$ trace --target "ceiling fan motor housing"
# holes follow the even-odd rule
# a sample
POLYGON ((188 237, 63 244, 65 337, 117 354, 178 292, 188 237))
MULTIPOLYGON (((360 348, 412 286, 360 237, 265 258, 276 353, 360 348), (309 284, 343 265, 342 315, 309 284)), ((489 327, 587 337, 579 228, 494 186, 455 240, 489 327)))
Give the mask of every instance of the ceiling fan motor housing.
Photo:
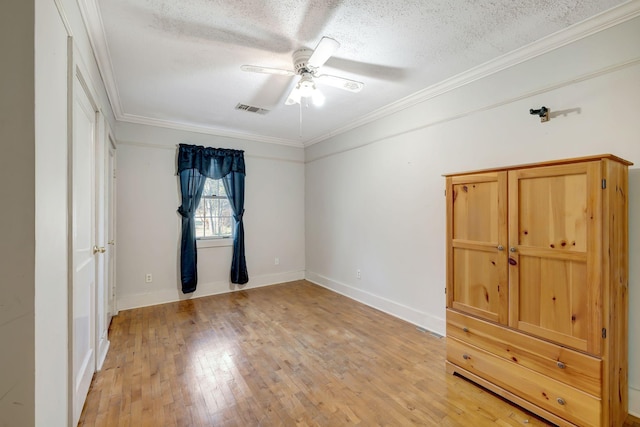
POLYGON ((294 65, 294 70, 296 74, 301 75, 305 73, 313 73, 313 70, 308 67, 308 61, 314 51, 309 49, 304 48, 295 51, 292 56, 294 65))

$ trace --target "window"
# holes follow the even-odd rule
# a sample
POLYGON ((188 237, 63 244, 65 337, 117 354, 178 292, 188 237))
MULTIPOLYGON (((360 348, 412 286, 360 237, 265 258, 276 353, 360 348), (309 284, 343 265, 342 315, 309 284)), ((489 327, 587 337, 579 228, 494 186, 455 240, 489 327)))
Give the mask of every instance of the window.
POLYGON ((229 238, 232 236, 234 223, 233 214, 223 183, 222 179, 214 180, 207 177, 201 199, 195 215, 196 239, 206 239, 229 238))

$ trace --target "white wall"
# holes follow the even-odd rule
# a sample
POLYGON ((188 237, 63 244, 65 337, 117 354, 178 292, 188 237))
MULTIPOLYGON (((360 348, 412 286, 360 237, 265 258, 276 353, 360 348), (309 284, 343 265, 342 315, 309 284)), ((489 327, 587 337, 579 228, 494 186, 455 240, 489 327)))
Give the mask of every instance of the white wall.
MULTIPOLYGON (((533 59, 440 95, 385 118, 306 148, 306 266, 308 279, 441 334, 445 333, 445 222, 444 173, 604 153, 611 153, 640 164, 640 44, 629 41, 640 40, 640 18, 636 18, 533 59), (539 118, 529 115, 529 110, 544 105, 552 110, 552 121, 541 124, 539 118), (362 279, 356 279, 356 269, 361 269, 362 279)), ((630 409, 637 417, 640 413, 640 329, 635 327, 640 321, 640 175, 635 168, 630 174, 630 377, 630 409)))
POLYGON ((300 279, 304 277, 305 260, 304 229, 304 154, 301 148, 267 144, 149 126, 120 123, 116 126, 117 151, 117 292, 118 310, 237 290, 300 279), (232 246, 202 248, 198 249, 198 288, 194 294, 185 296, 181 291, 179 271, 180 217, 176 211, 180 202, 178 179, 176 175, 176 155, 178 143, 245 150, 246 175, 245 208, 244 216, 246 257, 250 281, 244 286, 233 285, 229 282, 232 246), (152 273, 152 283, 145 283, 145 273, 152 273), (277 256, 280 262, 278 266, 273 262, 277 256))
POLYGON ((0 70, 0 136, 4 152, 0 159, 0 198, 4 201, 0 213, 0 312, 0 426, 68 426, 67 189, 67 36, 73 34, 81 58, 90 70, 90 80, 100 94, 99 101, 106 116, 113 122, 106 95, 75 0, 41 0, 31 1, 11 0, 0 5, 0 52, 3 58, 0 70))
POLYGON ((36 406, 35 424, 66 425, 68 409, 68 339, 67 250, 67 59, 68 33, 53 1, 39 1, 36 5, 36 55, 35 59, 36 81, 35 115, 36 119, 36 189, 35 198, 36 202, 35 327, 35 356, 36 378, 35 398, 36 406))
MULTIPOLYGON (((247 150, 246 245, 251 287, 301 278, 305 267, 305 217, 308 277, 436 331, 444 331, 444 201, 440 173, 609 151, 640 164, 639 130, 640 74, 638 62, 622 67, 625 61, 638 61, 639 20, 635 20, 462 88, 307 150, 306 189, 302 150, 151 127, 118 124, 118 152, 118 301, 123 308, 181 298, 178 276, 178 195, 175 167, 175 144, 182 142, 247 150), (577 109, 542 125, 526 111, 544 103, 554 111, 577 109), (380 198, 391 203, 390 211, 378 210, 380 198), (154 273, 154 283, 144 284, 146 272, 154 273), (389 229, 379 229, 390 217, 394 223, 389 229), (355 279, 356 268, 362 269, 362 280, 355 279), (158 191, 161 183, 175 190, 158 191), (580 75, 588 78, 571 84, 580 75)), ((62 199, 66 205, 66 131, 61 124, 66 116, 66 83, 66 55, 61 24, 73 36, 109 122, 114 122, 75 0, 38 0, 31 2, 11 0, 0 7, 0 51, 4 57, 0 73, 0 139, 7 155, 0 156, 0 198, 12 201, 12 209, 2 209, 0 225, 0 342, 12 344, 0 351, 0 425, 67 425, 67 420, 66 239, 62 199), (62 17, 54 13, 53 4, 60 8, 62 17), (43 174, 32 172, 37 163, 43 174), (34 16, 36 23, 34 56, 34 16)), ((630 172, 630 301, 631 411, 640 414, 640 331, 634 327, 640 319, 640 174, 636 168, 630 172)), ((229 247, 204 249, 199 252, 200 280, 198 295, 228 291, 229 247)))
POLYGON ((28 426, 34 424, 34 398, 35 388, 34 365, 34 267, 35 248, 34 181, 35 123, 33 107, 34 97, 34 3, 20 0, 9 0, 0 5, 0 51, 3 55, 0 70, 0 140, 2 144, 2 154, 0 158, 0 199, 2 203, 0 214, 0 353, 0 425, 13 425, 28 426))

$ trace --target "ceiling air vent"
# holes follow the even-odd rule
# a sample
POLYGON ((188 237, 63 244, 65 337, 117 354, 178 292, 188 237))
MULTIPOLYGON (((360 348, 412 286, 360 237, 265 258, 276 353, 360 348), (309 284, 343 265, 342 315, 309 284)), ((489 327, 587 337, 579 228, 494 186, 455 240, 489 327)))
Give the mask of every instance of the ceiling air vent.
POLYGON ((237 110, 241 110, 253 113, 261 114, 263 115, 268 113, 270 111, 265 109, 240 103, 236 105, 235 109, 237 110))

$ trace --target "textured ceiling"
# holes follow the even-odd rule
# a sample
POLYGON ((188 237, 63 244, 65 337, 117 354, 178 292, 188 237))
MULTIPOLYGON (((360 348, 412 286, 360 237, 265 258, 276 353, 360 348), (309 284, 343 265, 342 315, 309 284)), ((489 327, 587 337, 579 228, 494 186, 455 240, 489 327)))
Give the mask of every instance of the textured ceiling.
POLYGON ((104 28, 90 28, 98 54, 99 63, 117 118, 126 121, 157 124, 296 145, 315 141, 405 97, 536 41, 624 2, 617 0, 439 0, 408 1, 404 0, 309 0, 305 1, 283 0, 94 0, 102 20, 86 20, 101 23, 104 28), (324 106, 285 106, 284 101, 298 78, 242 72, 239 66, 246 64, 277 68, 292 69, 291 53, 301 47, 314 48, 323 35, 340 41, 340 47, 322 69, 322 73, 336 75, 364 82, 364 89, 358 94, 327 86, 317 86, 327 98, 324 106), (270 110, 264 115, 234 110, 238 102, 270 110))

